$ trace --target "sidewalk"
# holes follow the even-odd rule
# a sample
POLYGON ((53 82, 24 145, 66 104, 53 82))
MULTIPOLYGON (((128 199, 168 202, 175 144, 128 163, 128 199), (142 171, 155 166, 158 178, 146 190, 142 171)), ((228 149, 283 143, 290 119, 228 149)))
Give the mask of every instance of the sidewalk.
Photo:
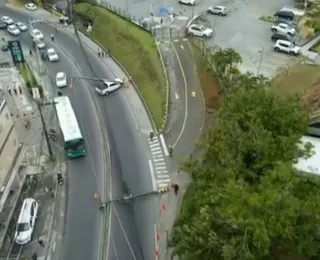
MULTIPOLYGON (((63 231, 64 216, 60 214, 64 211, 66 201, 64 199, 66 192, 66 185, 59 187, 56 184, 56 174, 59 170, 66 177, 67 170, 64 161, 64 152, 62 146, 57 142, 51 142, 53 152, 56 158, 56 161, 48 161, 48 151, 43 132, 41 121, 36 103, 33 100, 18 71, 13 68, 0 70, 0 81, 4 91, 9 108, 21 142, 25 144, 26 149, 24 154, 23 163, 24 167, 19 171, 18 175, 26 177, 18 200, 10 207, 14 209, 4 241, 3 245, 0 250, 0 257, 19 259, 30 258, 35 251, 38 255, 38 260, 47 259, 47 254, 53 254, 52 245, 59 241, 59 232, 63 231), (24 198, 33 196, 39 203, 39 209, 37 221, 31 242, 22 247, 15 244, 13 239, 17 218, 24 198), (36 240, 39 235, 43 239, 45 246, 43 249, 36 240), (55 193, 54 199, 47 190, 52 189, 55 193), (26 123, 28 120, 30 123, 29 128, 26 123)), ((47 128, 58 128, 57 123, 56 114, 52 106, 47 106, 42 108, 43 114, 47 128)), ((53 95, 50 79, 45 75, 42 82, 44 87, 44 91, 48 99, 52 99, 53 95)), ((25 56, 31 69, 37 70, 35 57, 25 56)), ((34 76, 39 79, 39 74, 34 76)))

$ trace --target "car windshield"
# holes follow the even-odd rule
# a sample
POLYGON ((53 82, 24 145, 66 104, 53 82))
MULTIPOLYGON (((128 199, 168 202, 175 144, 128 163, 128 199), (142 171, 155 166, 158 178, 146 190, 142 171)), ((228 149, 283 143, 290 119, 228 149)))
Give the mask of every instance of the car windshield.
POLYGON ((57 81, 64 81, 65 79, 65 75, 61 75, 57 76, 57 81))
POLYGON ((31 228, 30 227, 29 223, 19 223, 17 227, 17 232, 22 232, 27 231, 31 228))
POLYGON ((53 50, 48 50, 48 54, 51 55, 55 55, 55 51, 53 50))
POLYGON ((37 36, 42 34, 38 31, 34 31, 34 35, 37 36))
POLYGON ((67 142, 66 141, 65 148, 65 149, 70 150, 80 150, 84 149, 84 140, 82 139, 77 139, 79 140, 75 140, 67 142))
POLYGON ((18 28, 14 25, 8 27, 13 30, 17 29, 18 28))

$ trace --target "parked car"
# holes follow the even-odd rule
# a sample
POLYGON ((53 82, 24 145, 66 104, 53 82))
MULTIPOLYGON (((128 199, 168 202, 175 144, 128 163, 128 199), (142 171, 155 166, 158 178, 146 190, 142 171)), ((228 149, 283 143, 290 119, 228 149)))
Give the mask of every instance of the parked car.
POLYGON ((274 46, 274 50, 280 52, 284 52, 293 55, 298 55, 300 52, 300 47, 299 47, 292 43, 288 41, 282 40, 277 40, 277 41, 274 46))
POLYGON ((21 22, 17 22, 16 25, 17 26, 19 30, 23 32, 28 30, 28 29, 27 25, 21 22))
POLYGON ((17 26, 13 24, 14 25, 9 25, 7 28, 8 32, 13 35, 16 36, 20 34, 20 31, 17 26))
POLYGON ((214 14, 222 16, 226 16, 227 14, 227 8, 224 6, 212 6, 208 8, 208 13, 214 14))
POLYGON ((30 11, 34 11, 37 10, 37 6, 33 3, 29 3, 25 5, 25 8, 30 11))
POLYGON ((98 94, 103 95, 101 96, 107 95, 114 91, 118 89, 123 85, 123 81, 121 79, 117 78, 112 81, 104 81, 96 85, 95 89, 98 94))
POLYGON ((23 201, 23 202, 19 215, 17 225, 16 224, 15 241, 16 243, 22 245, 27 244, 31 239, 35 224, 37 216, 39 205, 37 201, 32 198, 28 198, 23 201))
POLYGON ((283 10, 279 10, 281 11, 276 12, 274 16, 277 17, 289 20, 294 20, 295 16, 293 12, 291 11, 283 10))
POLYGON ((276 42, 278 40, 283 40, 291 42, 294 44, 296 43, 296 37, 292 36, 291 35, 277 32, 276 32, 272 34, 271 39, 272 41, 276 42))
POLYGON ((290 35, 294 35, 296 34, 296 30, 292 27, 287 24, 283 23, 279 23, 278 25, 273 25, 271 26, 271 30, 274 32, 278 32, 285 33, 290 35))
POLYGON ((5 23, 6 25, 10 25, 14 23, 12 19, 10 17, 6 16, 2 16, 1 19, 1 21, 5 23))
POLYGON ((180 4, 191 5, 195 5, 195 0, 178 0, 178 1, 180 4))
POLYGON ((193 24, 189 26, 187 30, 188 35, 192 36, 196 36, 206 38, 212 37, 213 35, 213 30, 204 26, 204 25, 193 24))

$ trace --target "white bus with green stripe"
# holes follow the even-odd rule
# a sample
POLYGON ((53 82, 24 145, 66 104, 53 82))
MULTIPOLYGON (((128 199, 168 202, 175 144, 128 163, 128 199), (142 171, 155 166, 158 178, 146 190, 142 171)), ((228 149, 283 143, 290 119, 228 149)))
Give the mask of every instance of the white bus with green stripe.
POLYGON ((60 96, 55 98, 54 97, 55 107, 59 123, 63 137, 64 141, 64 147, 65 153, 68 158, 74 158, 86 155, 85 154, 85 141, 82 135, 74 112, 69 99, 67 96, 60 96))

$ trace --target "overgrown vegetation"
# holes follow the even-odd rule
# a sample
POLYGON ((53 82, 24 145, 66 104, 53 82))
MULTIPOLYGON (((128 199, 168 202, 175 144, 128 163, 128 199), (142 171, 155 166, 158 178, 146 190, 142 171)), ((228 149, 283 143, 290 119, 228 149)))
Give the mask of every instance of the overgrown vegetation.
POLYGON ((93 21, 93 28, 90 35, 111 52, 111 53, 128 71, 136 83, 152 115, 158 129, 160 129, 163 121, 166 91, 164 74, 162 66, 156 46, 151 34, 114 14, 104 8, 86 3, 79 3, 75 5, 74 10, 81 16, 93 21))
POLYGON ((31 69, 29 67, 27 63, 24 63, 20 64, 20 74, 24 80, 25 83, 27 87, 29 93, 32 95, 32 88, 38 87, 39 88, 39 92, 42 97, 43 93, 43 87, 39 85, 34 76, 31 69))
POLYGON ((221 106, 218 112, 214 127, 207 137, 206 152, 201 164, 192 168, 192 195, 184 200, 180 215, 176 221, 170 241, 176 255, 182 260, 206 259, 211 260, 247 260, 282 259, 283 255, 295 260, 297 256, 319 259, 319 213, 320 199, 319 192, 320 182, 319 178, 308 174, 303 175, 296 170, 293 163, 297 158, 310 156, 312 147, 310 144, 303 146, 298 145, 301 137, 304 133, 308 124, 309 109, 298 95, 276 95, 270 88, 270 82, 262 77, 256 77, 250 74, 240 74, 235 65, 241 62, 241 57, 231 49, 217 51, 214 67, 214 75, 219 78, 219 83, 224 85, 221 106))

